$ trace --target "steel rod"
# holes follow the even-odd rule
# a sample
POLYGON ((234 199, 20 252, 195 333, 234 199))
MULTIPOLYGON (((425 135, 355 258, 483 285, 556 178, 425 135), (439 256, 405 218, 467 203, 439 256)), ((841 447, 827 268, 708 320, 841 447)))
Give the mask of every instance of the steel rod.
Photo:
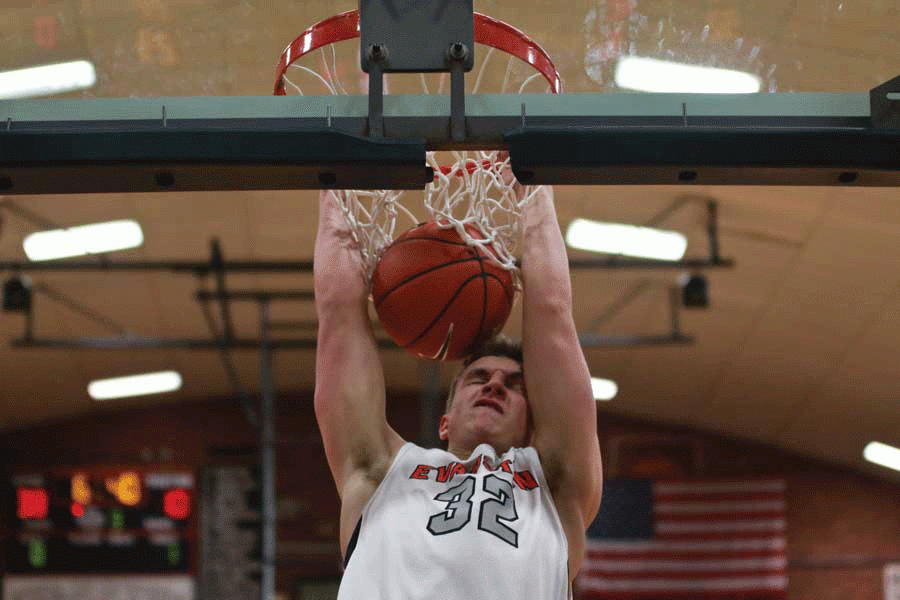
POLYGON ((262 301, 259 305, 260 317, 260 332, 261 336, 259 348, 261 400, 260 404, 260 436, 261 510, 261 546, 262 550, 261 565, 261 600, 275 600, 276 572, 277 515, 276 504, 276 453, 275 442, 276 438, 275 419, 276 396, 272 363, 272 350, 269 329, 269 304, 262 301))

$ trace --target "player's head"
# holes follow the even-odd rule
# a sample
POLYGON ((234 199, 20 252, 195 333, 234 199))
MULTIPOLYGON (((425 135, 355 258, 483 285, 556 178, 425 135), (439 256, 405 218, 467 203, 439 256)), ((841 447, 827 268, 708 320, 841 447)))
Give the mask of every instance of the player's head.
POLYGON ((521 447, 530 444, 531 432, 531 418, 524 381, 522 347, 504 337, 500 336, 487 342, 466 358, 451 385, 444 416, 440 418, 439 437, 453 445, 471 448, 481 443, 489 443, 501 452, 513 446, 521 447))

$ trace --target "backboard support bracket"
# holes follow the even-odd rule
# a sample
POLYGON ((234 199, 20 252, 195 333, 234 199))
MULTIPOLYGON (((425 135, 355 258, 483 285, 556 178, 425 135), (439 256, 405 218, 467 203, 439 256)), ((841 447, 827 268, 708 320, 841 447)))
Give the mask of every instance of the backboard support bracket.
POLYGON ((900 129, 900 75, 872 89, 870 94, 871 127, 885 129, 900 129))
POLYGON ((450 138, 455 141, 466 140, 465 97, 465 74, 474 68, 474 0, 359 0, 360 53, 361 68, 368 74, 369 82, 368 94, 369 102, 368 126, 369 137, 378 138, 384 136, 383 77, 384 73, 418 73, 451 72, 451 105, 450 138))

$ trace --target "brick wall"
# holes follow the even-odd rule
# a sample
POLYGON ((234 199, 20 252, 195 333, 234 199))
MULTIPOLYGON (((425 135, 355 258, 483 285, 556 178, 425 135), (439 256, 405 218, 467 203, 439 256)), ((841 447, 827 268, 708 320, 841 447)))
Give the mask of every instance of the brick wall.
MULTIPOLYGON (((880 600, 882 564, 900 561, 900 486, 784 453, 775 449, 689 430, 658 426, 608 414, 600 414, 600 434, 607 476, 621 474, 624 469, 670 469, 673 474, 718 476, 779 473, 787 482, 789 600, 880 600)), ((209 401, 173 406, 99 413, 71 420, 0 434, 0 465, 7 473, 19 467, 125 464, 186 465, 198 471, 207 464, 248 461, 257 436, 236 405, 228 401, 209 401)), ((290 595, 297 587, 298 579, 340 576, 340 561, 336 550, 338 497, 330 477, 315 422, 310 394, 279 398, 277 482, 280 508, 278 589, 290 595)), ((415 441, 420 437, 418 398, 413 395, 391 397, 388 402, 389 420, 402 436, 415 441)))
MULTIPOLYGON (((251 463, 258 434, 248 423, 239 407, 231 401, 210 401, 173 406, 97 413, 79 418, 0 434, 0 469, 8 473, 20 468, 37 469, 59 466, 122 465, 168 465, 193 468, 198 475, 203 465, 251 463)), ((281 397, 278 401, 277 491, 283 515, 279 523, 279 553, 278 590, 295 590, 298 578, 340 575, 340 561, 337 549, 337 531, 339 499, 329 472, 314 416, 311 394, 295 397, 281 397)), ((416 397, 389 401, 389 417, 400 434, 414 440, 420 430, 416 397)), ((5 523, 0 523, 4 536, 7 530, 5 523)))

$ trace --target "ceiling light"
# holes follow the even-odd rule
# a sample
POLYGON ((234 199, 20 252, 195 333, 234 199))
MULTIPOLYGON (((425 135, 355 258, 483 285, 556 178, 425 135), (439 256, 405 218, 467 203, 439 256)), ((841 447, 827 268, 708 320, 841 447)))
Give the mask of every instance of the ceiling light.
POLYGON ((181 388, 182 382, 181 376, 173 371, 128 376, 94 381, 88 385, 88 393, 93 400, 105 400, 170 392, 181 388))
POLYGON ((31 261, 39 261, 110 252, 137 247, 143 243, 143 234, 140 225, 132 220, 120 220, 104 223, 80 226, 65 229, 37 232, 26 237, 23 244, 26 255, 31 261))
POLYGON ((873 441, 866 446, 863 453, 864 458, 870 462, 892 469, 900 471, 900 448, 893 447, 885 444, 873 441))
POLYGON ((616 396, 618 391, 618 387, 616 383, 610 380, 599 378, 591 378, 591 382, 594 399, 600 401, 606 401, 610 400, 616 396))
POLYGON ((69 62, 39 66, 0 72, 0 99, 26 98, 58 94, 86 89, 94 86, 97 80, 96 71, 93 64, 87 61, 81 60, 69 62))
POLYGON ((677 63, 658 59, 627 56, 619 60, 615 69, 615 82, 621 88, 648 92, 667 93, 707 93, 711 94, 748 93, 758 93, 762 87, 760 78, 749 73, 734 70, 677 63))
POLYGON ((566 231, 566 243, 571 247, 596 252, 662 260, 680 260, 684 256, 687 246, 687 238, 680 233, 630 225, 590 221, 585 219, 574 219, 566 231))

